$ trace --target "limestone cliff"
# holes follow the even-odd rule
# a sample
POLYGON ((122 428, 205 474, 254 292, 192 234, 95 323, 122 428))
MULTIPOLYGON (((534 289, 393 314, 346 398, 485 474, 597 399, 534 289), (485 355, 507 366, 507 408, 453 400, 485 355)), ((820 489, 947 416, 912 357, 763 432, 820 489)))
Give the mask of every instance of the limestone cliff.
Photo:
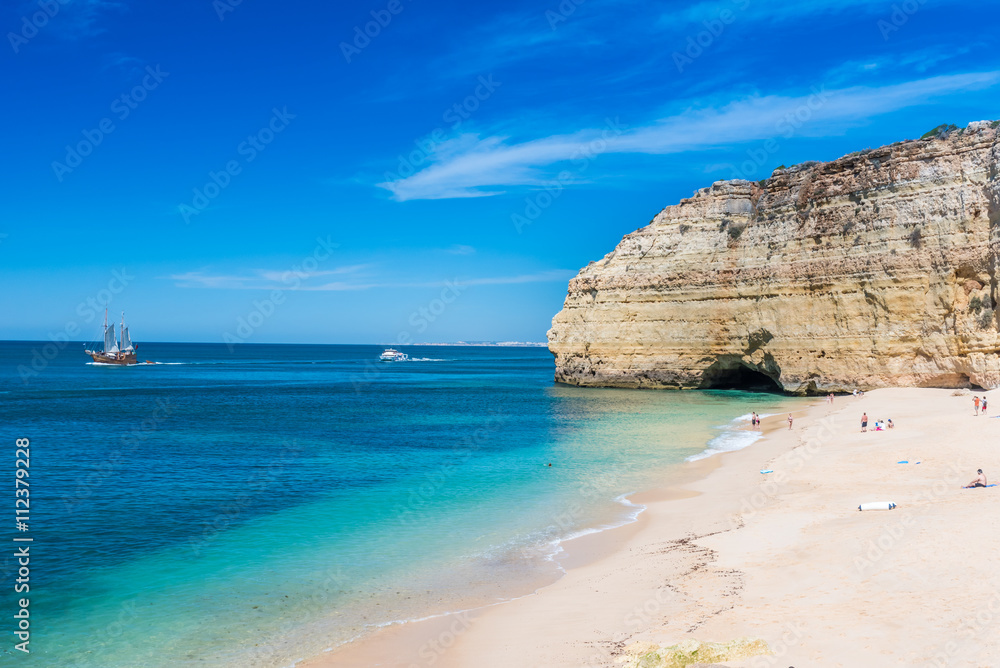
POLYGON ((997 251, 1000 246, 1000 142, 996 123, 978 122, 960 130, 856 153, 828 163, 809 163, 777 171, 763 182, 721 181, 662 211, 648 225, 625 237, 613 252, 584 268, 570 283, 564 307, 555 317, 547 338, 556 362, 556 381, 578 385, 665 388, 706 388, 741 383, 762 373, 787 391, 801 394, 892 386, 1000 387, 1000 335, 997 323, 997 251))

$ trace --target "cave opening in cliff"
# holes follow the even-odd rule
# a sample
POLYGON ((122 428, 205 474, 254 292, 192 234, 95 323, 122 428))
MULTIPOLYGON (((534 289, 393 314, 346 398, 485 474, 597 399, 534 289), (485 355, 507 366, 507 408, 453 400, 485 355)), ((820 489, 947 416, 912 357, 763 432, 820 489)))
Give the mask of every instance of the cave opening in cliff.
POLYGON ((780 393, 784 392, 782 386, 772 377, 740 362, 735 363, 721 360, 715 363, 703 372, 701 388, 706 389, 733 389, 746 391, 780 393))

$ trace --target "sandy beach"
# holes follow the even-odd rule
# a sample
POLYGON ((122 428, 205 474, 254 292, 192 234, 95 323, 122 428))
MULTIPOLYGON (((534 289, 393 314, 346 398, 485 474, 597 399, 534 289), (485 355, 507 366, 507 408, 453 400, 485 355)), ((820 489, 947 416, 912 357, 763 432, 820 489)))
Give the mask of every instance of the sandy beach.
POLYGON ((936 389, 890 389, 871 392, 862 398, 838 397, 831 406, 822 399, 798 414, 791 432, 780 415, 765 421, 766 437, 749 448, 691 464, 677 480, 632 499, 648 507, 635 524, 568 542, 562 563, 568 572, 559 581, 521 598, 479 610, 386 628, 360 641, 299 664, 309 668, 332 666, 591 666, 636 665, 635 657, 648 649, 690 641, 729 643, 744 638, 764 640, 772 653, 715 662, 726 666, 989 666, 1000 652, 1000 577, 994 573, 1000 488, 962 489, 982 467, 992 483, 1000 473, 995 441, 1000 422, 974 414, 971 392, 936 389), (895 510, 858 512, 859 503, 892 500, 895 510), (892 418, 896 428, 873 433, 874 420, 892 418), (859 430, 863 412, 871 418, 868 434, 859 430))

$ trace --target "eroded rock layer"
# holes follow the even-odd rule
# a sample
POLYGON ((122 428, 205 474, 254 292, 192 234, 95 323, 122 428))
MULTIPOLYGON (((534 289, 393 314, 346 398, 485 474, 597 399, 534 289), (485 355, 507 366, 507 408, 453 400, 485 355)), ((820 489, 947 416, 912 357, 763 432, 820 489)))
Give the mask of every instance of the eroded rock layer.
POLYGON ((625 237, 613 252, 583 269, 570 282, 564 307, 555 317, 547 338, 556 362, 556 380, 574 385, 665 388, 702 388, 744 385, 754 377, 794 393, 820 393, 889 386, 1000 387, 1000 336, 997 323, 997 251, 1000 240, 1000 145, 996 123, 980 122, 958 131, 853 154, 829 163, 810 163, 783 170, 762 182, 720 181, 658 214, 650 224, 625 237))

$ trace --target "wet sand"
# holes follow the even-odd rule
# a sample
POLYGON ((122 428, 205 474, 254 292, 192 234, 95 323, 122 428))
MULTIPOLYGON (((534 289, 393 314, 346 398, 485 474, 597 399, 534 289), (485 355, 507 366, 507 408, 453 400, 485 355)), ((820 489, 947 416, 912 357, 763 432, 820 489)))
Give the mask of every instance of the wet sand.
POLYGON ((725 643, 743 637, 764 638, 774 655, 723 662, 730 666, 988 666, 1000 655, 1000 576, 995 575, 1000 536, 997 531, 1000 488, 962 490, 981 466, 991 478, 1000 475, 1000 420, 973 415, 972 393, 956 396, 952 390, 897 389, 874 391, 862 398, 838 397, 832 406, 822 400, 798 414, 791 432, 781 415, 765 420, 766 438, 747 448, 683 466, 662 488, 631 498, 648 507, 634 524, 567 542, 560 562, 567 572, 560 580, 520 598, 477 610, 390 627, 298 665, 313 668, 332 666, 504 666, 627 666, 630 652, 645 644, 670 645, 688 639, 725 643), (862 411, 874 420, 892 417, 895 430, 859 433, 862 411), (899 506, 893 511, 858 512, 860 502, 893 500, 899 506))

